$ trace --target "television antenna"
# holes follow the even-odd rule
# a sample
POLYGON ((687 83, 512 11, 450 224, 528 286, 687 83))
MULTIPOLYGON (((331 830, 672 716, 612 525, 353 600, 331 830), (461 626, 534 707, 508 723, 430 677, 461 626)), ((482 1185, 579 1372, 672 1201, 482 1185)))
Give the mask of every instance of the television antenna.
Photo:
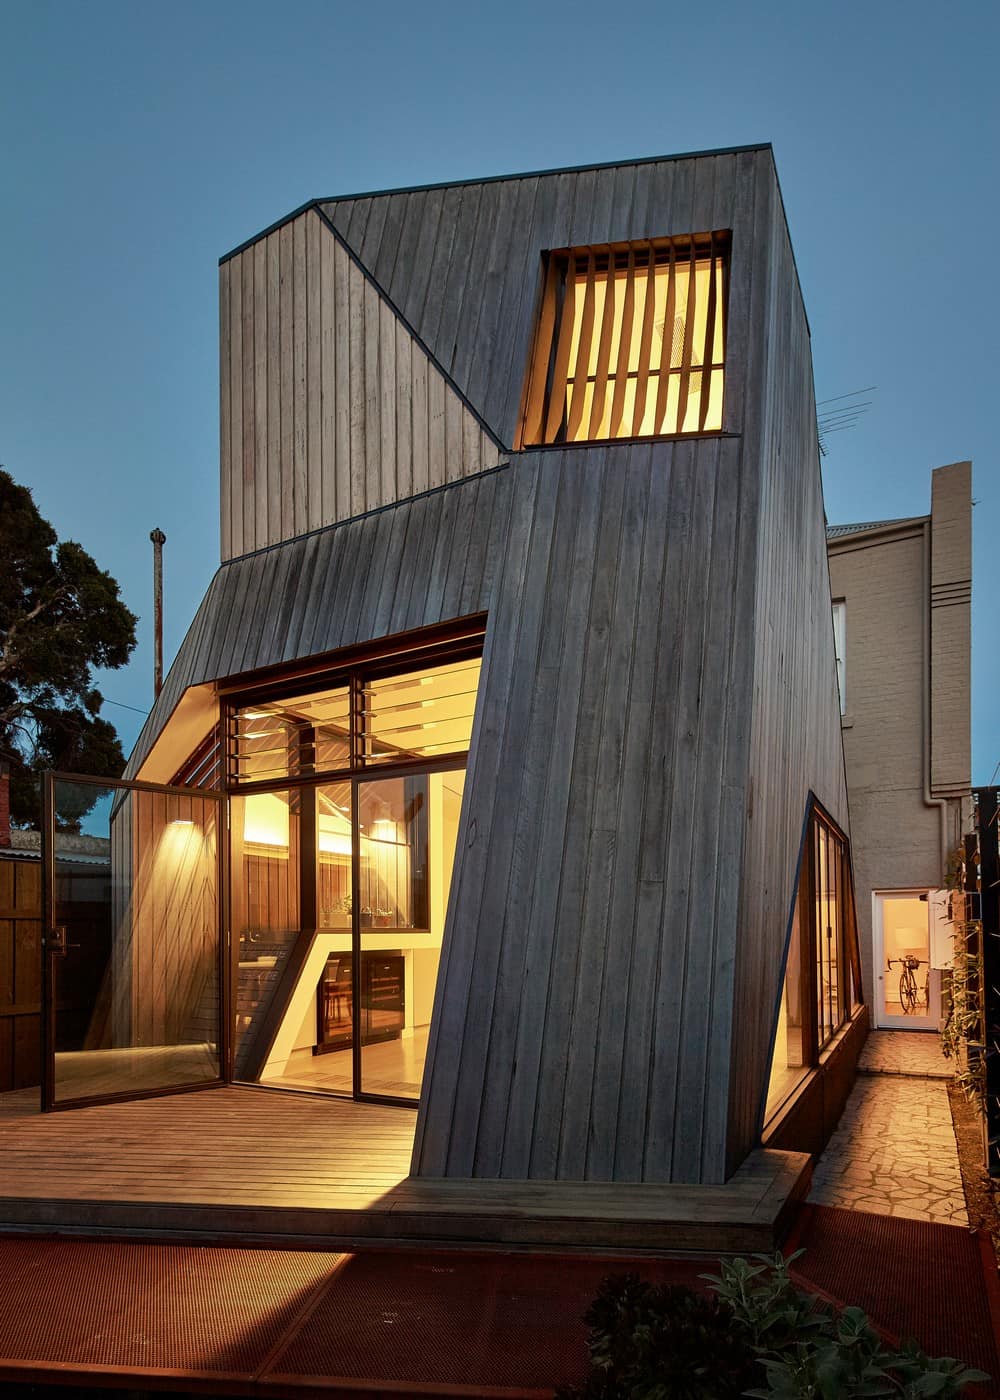
POLYGON ((830 434, 854 427, 862 416, 868 412, 873 403, 872 399, 863 399, 862 396, 876 392, 878 386, 869 386, 862 389, 839 395, 817 402, 817 429, 820 452, 822 456, 828 455, 827 438, 830 434))

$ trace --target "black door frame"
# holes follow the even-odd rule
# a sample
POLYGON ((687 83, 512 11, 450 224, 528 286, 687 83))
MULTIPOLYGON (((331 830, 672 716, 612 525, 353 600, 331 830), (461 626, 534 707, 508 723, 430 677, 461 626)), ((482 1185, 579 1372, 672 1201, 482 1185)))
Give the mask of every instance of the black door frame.
MULTIPOLYGON (((380 763, 360 772, 347 770, 293 778, 288 777, 228 788, 225 794, 227 846, 231 844, 230 799, 269 792, 312 791, 337 783, 349 784, 351 791, 352 889, 351 938, 352 972, 352 1088, 350 1095, 331 1090, 299 1090, 375 1104, 402 1106, 415 1110, 419 1104, 416 1099, 365 1092, 361 1087, 361 1038, 359 1028, 361 1005, 361 913, 356 892, 360 886, 359 798, 361 787, 377 781, 467 770, 469 753, 465 751, 439 759, 380 763)), ((318 848, 314 839, 309 845, 300 837, 300 879, 305 886, 307 873, 311 890, 315 889, 318 879, 318 848)), ((303 921, 303 926, 289 953, 289 965, 294 961, 300 965, 307 947, 321 930, 303 921)), ((229 979, 232 985, 239 953, 239 932, 230 929, 229 979)), ((231 1057, 227 1065, 230 1082, 290 1092, 279 1084, 264 1084, 254 1079, 236 1079, 231 1057)), ((282 1017, 273 1006, 265 1015, 275 1031, 282 1017)), ((227 890, 227 906, 231 907, 231 890, 227 890)), ((232 864, 229 860, 229 879, 232 875, 232 864)))
POLYGON ((214 789, 155 784, 137 780, 113 779, 49 770, 42 774, 42 890, 41 1111, 46 1112, 156 1097, 223 1086, 227 1081, 225 1068, 231 1057, 231 1020, 232 990, 226 953, 229 926, 228 807, 224 793, 214 789), (56 963, 66 945, 56 922, 56 785, 61 782, 110 790, 202 799, 216 803, 216 878, 218 986, 218 1056, 221 1074, 215 1079, 145 1090, 131 1091, 57 1101, 55 1094, 57 972, 56 963))

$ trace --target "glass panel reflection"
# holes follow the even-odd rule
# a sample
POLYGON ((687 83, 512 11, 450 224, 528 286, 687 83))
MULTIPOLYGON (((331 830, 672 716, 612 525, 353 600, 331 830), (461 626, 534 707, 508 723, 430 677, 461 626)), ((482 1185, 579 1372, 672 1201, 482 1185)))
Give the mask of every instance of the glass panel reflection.
POLYGON ((420 1093, 441 950, 464 785, 464 770, 374 781, 360 786, 361 890, 367 890, 373 921, 368 925, 362 908, 359 1031, 361 1046, 361 1092, 416 1099, 420 1093))
POLYGON ((808 1064, 802 1001, 802 953, 799 910, 802 902, 802 891, 800 886, 795 905, 770 1075, 767 1093, 765 1120, 769 1118, 802 1079, 808 1064))
POLYGON ((476 658, 422 671, 370 680, 364 685, 364 755, 367 763, 404 760, 416 757, 439 757, 445 754, 465 752, 469 748, 481 665, 481 660, 476 658))
POLYGON ((278 983, 282 967, 301 930, 300 908, 301 812, 303 799, 311 801, 311 792, 294 789, 232 797, 230 813, 231 841, 231 921, 238 952, 234 990, 235 1012, 234 1045, 236 1076, 242 1078, 250 1073, 257 1033, 278 983))
POLYGON ((238 781, 250 782, 347 767, 350 759, 349 723, 350 719, 349 690, 345 686, 322 692, 295 696, 248 706, 234 713, 230 727, 230 770, 238 781))
POLYGON ((54 1097, 57 1103, 127 1093, 141 1093, 219 1078, 219 1032, 218 803, 205 797, 121 789, 60 781, 54 786, 57 821, 54 902, 55 924, 65 930, 66 954, 51 956, 55 1013, 54 1097))

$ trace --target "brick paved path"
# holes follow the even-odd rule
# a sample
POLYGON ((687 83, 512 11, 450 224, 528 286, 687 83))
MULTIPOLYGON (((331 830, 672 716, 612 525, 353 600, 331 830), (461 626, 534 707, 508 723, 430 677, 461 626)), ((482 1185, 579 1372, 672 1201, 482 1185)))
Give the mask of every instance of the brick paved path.
POLYGON ((940 1053, 938 1037, 931 1033, 881 1031, 871 1033, 859 1062, 859 1076, 838 1126, 815 1169, 809 1200, 822 1205, 967 1227, 968 1222, 946 1084, 952 1070, 940 1053))

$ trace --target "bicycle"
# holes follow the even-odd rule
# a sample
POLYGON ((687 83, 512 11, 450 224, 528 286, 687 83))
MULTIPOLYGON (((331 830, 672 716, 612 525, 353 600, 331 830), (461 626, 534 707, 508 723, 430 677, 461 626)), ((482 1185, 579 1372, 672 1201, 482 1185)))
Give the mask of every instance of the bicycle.
POLYGON ((919 992, 915 972, 920 965, 928 965, 928 971, 923 990, 923 999, 925 1010, 929 1005, 929 965, 927 960, 919 959, 909 954, 897 959, 889 959, 886 966, 890 971, 895 961, 901 966, 899 982, 899 999, 904 1015, 916 1014, 919 992))

